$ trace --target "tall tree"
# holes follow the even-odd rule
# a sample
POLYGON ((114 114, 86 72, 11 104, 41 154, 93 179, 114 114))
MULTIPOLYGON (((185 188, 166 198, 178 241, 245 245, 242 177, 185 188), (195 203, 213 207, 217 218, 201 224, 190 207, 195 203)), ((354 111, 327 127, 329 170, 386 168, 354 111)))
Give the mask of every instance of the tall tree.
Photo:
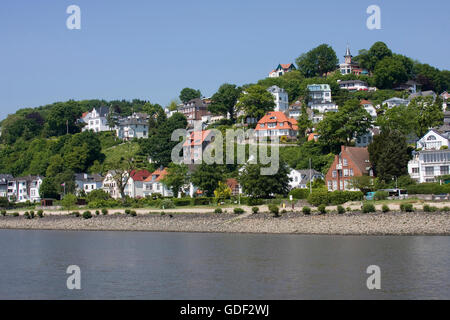
POLYGON ((82 115, 82 111, 78 104, 74 101, 70 101, 63 103, 58 103, 53 105, 48 116, 46 120, 46 124, 47 134, 50 136, 56 136, 63 135, 67 133, 71 134, 75 133, 80 132, 81 128, 77 121, 82 115))
POLYGON ((238 110, 242 110, 245 114, 246 117, 254 118, 259 119, 264 116, 266 112, 273 110, 275 106, 274 98, 272 94, 268 92, 265 88, 259 85, 252 85, 246 89, 240 94, 239 101, 236 106, 238 110))
POLYGON ((360 66, 373 72, 378 63, 382 60, 387 57, 392 57, 392 52, 384 42, 379 41, 373 44, 370 50, 360 50, 359 54, 354 60, 359 62, 360 66))
POLYGON ((191 179, 192 183, 201 190, 209 197, 214 196, 214 190, 216 190, 219 184, 219 182, 223 181, 224 177, 224 170, 223 166, 218 165, 214 164, 209 165, 204 162, 193 172, 191 179))
POLYGON ((193 99, 200 98, 201 98, 201 94, 200 90, 196 90, 191 88, 185 88, 181 90, 179 98, 184 104, 193 99))
POLYGON ((188 169, 186 165, 182 164, 178 165, 179 164, 170 163, 167 169, 167 175, 162 179, 162 183, 171 189, 175 197, 177 196, 183 186, 187 184, 189 181, 188 173, 188 169))
POLYGON ((433 100, 433 96, 429 96, 425 97, 418 97, 413 99, 410 103, 408 107, 415 116, 415 132, 418 137, 422 137, 429 129, 443 124, 443 113, 440 101, 440 99, 433 100))
POLYGON ((240 88, 233 84, 229 84, 225 83, 219 87, 218 91, 212 96, 212 103, 207 109, 214 114, 222 115, 226 117, 229 113, 231 119, 234 119, 234 109, 238 99, 241 93, 241 88, 240 88))
POLYGON ((343 106, 339 108, 338 112, 330 112, 326 114, 324 120, 319 123, 317 127, 318 132, 320 135, 320 140, 337 150, 341 144, 349 145, 354 138, 359 135, 365 134, 370 127, 372 122, 371 117, 365 109, 361 107, 358 100, 348 100, 343 106))
POLYGON ((400 84, 408 79, 408 73, 402 61, 399 57, 387 57, 382 60, 378 62, 375 68, 374 75, 375 82, 377 87, 383 89, 392 89, 394 85, 400 84))
POLYGON ((410 159, 410 153, 407 145, 405 136, 400 131, 387 130, 383 130, 380 135, 375 136, 373 142, 368 147, 369 156, 375 172, 375 176, 381 181, 389 183, 393 177, 399 177, 408 173, 407 168, 408 162, 410 159))
POLYGON ((332 47, 326 44, 323 44, 303 54, 296 59, 296 63, 300 72, 306 77, 322 76, 328 72, 336 70, 338 63, 338 59, 335 52, 332 47))
POLYGON ((239 180, 245 194, 255 198, 269 198, 278 195, 286 195, 289 191, 289 185, 290 179, 288 175, 289 173, 288 167, 284 161, 280 161, 279 165, 279 169, 275 175, 261 175, 261 168, 264 167, 260 164, 249 164, 245 165, 244 169, 240 175, 239 180))

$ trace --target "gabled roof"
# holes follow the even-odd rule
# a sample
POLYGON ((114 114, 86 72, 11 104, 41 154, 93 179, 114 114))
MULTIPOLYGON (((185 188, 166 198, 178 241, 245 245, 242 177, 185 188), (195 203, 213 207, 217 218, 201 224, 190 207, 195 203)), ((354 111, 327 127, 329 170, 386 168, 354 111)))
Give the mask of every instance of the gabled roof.
POLYGON ((149 171, 145 170, 133 170, 132 172, 131 170, 130 177, 135 181, 143 181, 148 178, 151 174, 149 171))
POLYGON ((298 121, 292 118, 288 118, 283 112, 277 111, 271 111, 273 112, 268 112, 264 117, 259 120, 257 126, 255 130, 266 130, 268 129, 265 125, 264 128, 261 128, 260 124, 277 123, 283 123, 283 126, 276 126, 276 128, 272 128, 278 130, 283 129, 287 129, 298 130, 297 122, 298 121))
POLYGON ((343 151, 345 151, 347 155, 351 158, 351 160, 355 166, 359 168, 360 171, 366 174, 368 173, 368 169, 366 169, 372 166, 370 162, 368 148, 354 147, 342 146, 341 149, 341 156, 343 151))
POLYGON ((205 130, 201 131, 195 131, 191 132, 190 136, 185 142, 183 145, 184 146, 191 146, 202 145, 203 143, 211 132, 211 130, 205 130))
POLYGON ((99 174, 90 174, 80 173, 76 173, 75 176, 75 181, 88 182, 101 182, 105 179, 99 174))
POLYGON ((158 182, 164 178, 168 173, 167 168, 159 168, 153 172, 149 177, 144 180, 144 182, 158 182))
POLYGON ((360 104, 363 105, 373 105, 373 104, 370 100, 366 100, 365 99, 361 100, 360 104))

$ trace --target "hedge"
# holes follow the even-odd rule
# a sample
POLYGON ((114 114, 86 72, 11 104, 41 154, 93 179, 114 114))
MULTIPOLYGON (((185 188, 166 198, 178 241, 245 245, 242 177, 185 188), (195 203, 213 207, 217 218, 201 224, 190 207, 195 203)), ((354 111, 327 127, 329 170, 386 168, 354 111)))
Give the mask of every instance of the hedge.
POLYGON ((299 199, 299 200, 303 199, 307 199, 309 195, 310 194, 309 189, 303 189, 295 188, 290 191, 289 195, 292 195, 293 199, 299 199))
POLYGON ((408 187, 407 188, 408 194, 443 194, 450 193, 450 184, 442 185, 438 183, 424 183, 420 184, 412 185, 408 187))
POLYGON ((187 206, 191 205, 191 199, 189 198, 176 198, 178 199, 174 199, 173 201, 176 207, 177 206, 187 206))
POLYGON ((363 200, 364 194, 360 191, 336 191, 332 192, 324 191, 316 191, 311 194, 308 198, 308 202, 314 206, 318 206, 322 204, 327 205, 331 204, 334 205, 340 205, 350 201, 359 201, 363 200))

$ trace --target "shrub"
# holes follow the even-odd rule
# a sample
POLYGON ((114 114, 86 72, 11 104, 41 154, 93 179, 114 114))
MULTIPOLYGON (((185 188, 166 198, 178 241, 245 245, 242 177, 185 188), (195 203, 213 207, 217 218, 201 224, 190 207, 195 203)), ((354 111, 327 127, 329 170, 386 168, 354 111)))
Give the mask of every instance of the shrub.
POLYGON ((384 204, 382 207, 382 212, 385 213, 390 211, 390 209, 388 205, 384 204))
POLYGON ((371 213, 376 212, 375 206, 371 203, 364 203, 361 209, 363 213, 371 213))
POLYGON ((107 215, 108 214, 108 210, 105 208, 104 207, 101 211, 103 215, 107 215))
POLYGON ((327 207, 323 204, 322 204, 318 206, 318 210, 321 214, 325 214, 327 213, 326 208, 327 207))
POLYGON ((92 217, 92 215, 90 211, 85 211, 83 214, 83 218, 86 219, 91 219, 92 217))
POLYGON ((340 205, 350 201, 361 201, 364 197, 363 193, 359 191, 355 192, 351 191, 338 191, 330 192, 323 190, 319 191, 316 191, 308 196, 308 201, 311 205, 318 206, 322 204, 327 205, 331 204, 336 205, 340 205))
POLYGON ((43 218, 44 217, 44 213, 43 210, 39 210, 37 211, 37 215, 39 218, 43 218))
POLYGON ((441 211, 444 212, 450 212, 450 207, 446 206, 445 205, 442 209, 441 207, 441 211))
POLYGON ((259 207, 252 207, 252 212, 253 214, 257 214, 259 211, 259 207))
POLYGON ((389 194, 387 191, 377 191, 374 196, 375 200, 386 200, 388 198, 389 194))
POLYGON ((6 210, 2 210, 1 213, 2 216, 6 216, 6 210))
POLYGON ((410 203, 402 203, 400 206, 400 210, 403 212, 414 212, 414 209, 412 204, 410 203))
POLYGON ((131 211, 130 209, 125 209, 125 214, 128 215, 132 212, 131 211))
POLYGON ((289 195, 292 195, 293 199, 307 199, 309 195, 309 190, 307 189, 303 189, 297 188, 290 191, 289 195))
POLYGON ((302 210, 303 214, 306 215, 310 215, 311 213, 311 208, 309 207, 303 207, 302 210))
POLYGON ((273 204, 269 204, 268 207, 269 211, 277 217, 278 215, 279 217, 279 207, 277 205, 273 204))
POLYGON ((24 216, 26 219, 31 219, 31 217, 29 213, 30 212, 26 212, 25 211, 24 216))
MULTIPOLYGON (((251 206, 263 205, 264 204, 264 200, 259 198, 247 198, 247 199, 245 203, 248 205, 251 206)), ((241 203, 243 203, 242 201, 242 196, 241 199, 241 203)))
POLYGON ((173 200, 173 201, 176 207, 177 206, 187 206, 191 205, 191 199, 189 198, 180 198, 178 199, 179 198, 173 200))
POLYGON ((80 212, 76 211, 74 212, 70 213, 76 217, 79 217, 80 216, 80 212))
POLYGON ((245 212, 244 209, 240 208, 234 208, 234 213, 237 214, 243 214, 245 212))
POLYGON ((123 213, 119 212, 115 212, 114 215, 121 215, 123 213))
POLYGON ((216 208, 214 211, 214 213, 218 214, 222 214, 223 212, 224 211, 220 208, 216 208))
POLYGON ((35 212, 34 211, 30 211, 30 215, 31 219, 34 219, 35 215, 35 212))
POLYGON ((329 202, 329 192, 327 191, 315 191, 309 195, 308 198, 307 197, 309 203, 314 206, 318 206, 322 204, 323 204, 327 205, 329 202))
POLYGON ((437 211, 437 207, 432 206, 428 205, 424 205, 423 207, 423 211, 426 212, 435 212, 437 211))
POLYGON ((19 216, 19 213, 18 212, 14 212, 13 214, 12 212, 12 216, 17 217, 19 216))
POLYGON ((98 210, 96 210, 95 213, 97 216, 100 215, 100 211, 98 210))
POLYGON ((445 185, 441 185, 438 183, 420 183, 422 184, 411 185, 407 187, 408 194, 439 194, 450 193, 450 186, 449 184, 445 185))
POLYGON ((137 212, 133 210, 130 212, 130 214, 132 217, 136 217, 137 216, 137 212))
POLYGON ((193 198, 193 205, 209 205, 211 204, 213 200, 212 198, 204 197, 199 197, 197 198, 193 198))
POLYGON ((175 205, 172 200, 168 199, 163 199, 162 201, 161 199, 160 205, 159 207, 163 209, 171 209, 175 208, 175 205))
POLYGON ((337 208, 338 214, 344 214, 346 212, 345 208, 339 205, 337 208))

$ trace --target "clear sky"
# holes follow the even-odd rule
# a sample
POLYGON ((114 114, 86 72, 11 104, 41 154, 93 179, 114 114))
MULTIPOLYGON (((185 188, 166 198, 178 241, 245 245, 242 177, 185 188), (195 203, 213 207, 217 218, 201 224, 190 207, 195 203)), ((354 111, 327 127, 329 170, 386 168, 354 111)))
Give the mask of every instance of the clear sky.
POLYGON ((199 90, 206 96, 212 95, 221 84, 226 82, 240 85, 253 82, 265 77, 277 64, 294 62, 296 57, 322 43, 330 44, 336 51, 341 61, 348 42, 355 56, 361 48, 368 48, 376 41, 382 40, 394 51, 443 69, 450 69, 450 26, 449 22, 450 0, 419 0, 327 0, 313 1, 291 0, 158 0, 69 0, 1 0, 0 8, 0 120, 20 108, 33 107, 70 99, 127 99, 138 98, 165 105, 178 96, 181 89, 188 86, 199 90), (66 8, 74 3, 81 8, 81 30, 68 30, 66 26, 66 8), (373 4, 380 5, 382 30, 370 30, 366 27, 367 7, 373 4))

